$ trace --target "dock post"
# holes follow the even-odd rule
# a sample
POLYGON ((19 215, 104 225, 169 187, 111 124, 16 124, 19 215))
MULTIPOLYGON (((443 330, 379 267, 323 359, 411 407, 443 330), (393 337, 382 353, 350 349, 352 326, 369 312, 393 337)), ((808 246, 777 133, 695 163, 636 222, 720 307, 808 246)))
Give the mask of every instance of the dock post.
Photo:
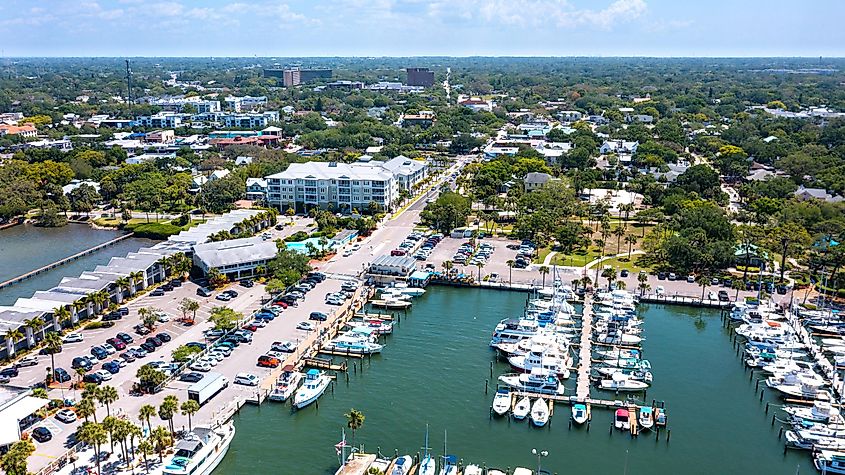
POLYGON ((773 427, 775 422, 775 414, 773 414, 771 422, 771 426, 773 427))
POLYGON ((568 430, 571 430, 572 424, 572 420, 570 417, 568 425, 568 430))
POLYGON ((666 443, 667 442, 668 444, 671 436, 671 429, 667 429, 666 443))
POLYGON ((493 373, 493 363, 491 360, 490 365, 490 376, 492 379, 493 373))
MULTIPOLYGON (((755 394, 756 392, 759 388, 759 386, 760 380, 758 379, 755 385, 755 394)), ((753 376, 753 371, 752 374, 753 376)))
POLYGON ((768 414, 769 406, 769 404, 771 403, 767 402, 765 408, 765 414, 768 414))
POLYGON ((764 393, 766 391, 763 389, 761 389, 760 394, 760 402, 762 402, 764 393))
POLYGON ((778 439, 779 441, 782 437, 784 430, 785 429, 781 426, 779 432, 778 439))
POLYGON ((489 379, 485 379, 485 394, 488 394, 488 391, 489 379))
POLYGON ((614 427, 613 423, 612 421, 609 427, 609 435, 612 435, 614 427))
POLYGON ((587 432, 591 431, 590 430, 591 422, 589 419, 587 422, 587 432))

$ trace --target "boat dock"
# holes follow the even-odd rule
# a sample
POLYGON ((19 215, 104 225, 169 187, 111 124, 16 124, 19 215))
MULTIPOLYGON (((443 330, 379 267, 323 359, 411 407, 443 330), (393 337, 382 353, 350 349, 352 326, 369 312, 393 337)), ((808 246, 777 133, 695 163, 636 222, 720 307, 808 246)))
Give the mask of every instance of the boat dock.
POLYGON ((331 358, 312 357, 310 358, 305 358, 304 362, 304 366, 319 369, 329 370, 339 372, 343 372, 347 371, 347 361, 342 361, 339 363, 334 363, 331 358))
POLYGON ((702 299, 698 297, 675 295, 668 295, 646 294, 639 298, 640 303, 651 303, 668 304, 698 307, 721 309, 728 309, 732 307, 731 301, 725 301, 706 299, 702 299))
POLYGON ((377 458, 376 454, 369 454, 357 453, 345 463, 345 465, 339 468, 335 475, 366 475, 369 468, 377 458))
POLYGON ((128 233, 108 241, 46 265, 7 280, 0 283, 0 289, 7 287, 25 280, 85 256, 93 253, 127 239, 133 236, 133 233, 128 233))
POLYGON ((581 401, 585 401, 589 398, 590 388, 590 380, 592 341, 591 337, 592 307, 593 298, 591 294, 585 296, 583 308, 581 325, 581 335, 579 347, 579 357, 577 377, 576 397, 581 401))

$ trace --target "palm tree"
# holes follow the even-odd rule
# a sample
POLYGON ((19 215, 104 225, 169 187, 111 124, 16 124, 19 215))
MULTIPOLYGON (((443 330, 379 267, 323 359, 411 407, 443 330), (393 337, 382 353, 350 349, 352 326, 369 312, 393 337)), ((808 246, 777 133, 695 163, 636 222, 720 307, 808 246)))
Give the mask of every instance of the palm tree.
POLYGON ((51 359, 51 369, 55 371, 55 353, 61 352, 62 346, 62 340, 57 332, 50 332, 45 335, 44 340, 45 344, 45 348, 49 354, 51 359))
POLYGON ((445 260, 442 264, 442 266, 446 272, 447 276, 448 276, 450 272, 449 271, 454 267, 454 263, 450 260, 445 260))
POLYGON ((745 288, 745 282, 737 279, 732 280, 732 288, 736 290, 735 297, 734 301, 736 302, 738 298, 738 294, 740 290, 744 290, 745 288))
POLYGON ((352 408, 349 413, 345 414, 347 421, 347 427, 351 429, 352 433, 352 444, 354 447, 354 443, 356 431, 362 427, 365 421, 365 416, 362 412, 352 408))
POLYGON ((103 421, 101 424, 104 430, 108 433, 109 437, 110 445, 110 451, 113 452, 115 439, 113 435, 114 431, 118 424, 118 418, 108 415, 103 421))
POLYGON ((149 438, 158 454, 161 462, 163 462, 163 452, 172 442, 172 435, 164 426, 157 426, 151 433, 149 438))
POLYGON ((143 437, 143 433, 142 428, 128 420, 126 420, 128 427, 129 427, 128 436, 133 457, 135 453, 135 438, 141 439, 143 437))
POLYGON ((475 265, 478 269, 478 282, 481 282, 481 271, 484 266, 484 262, 478 261, 475 265))
POLYGON ((642 296, 651 289, 651 286, 645 281, 641 281, 638 286, 638 288, 640 291, 642 296))
POLYGON ((104 404, 107 410, 107 415, 110 415, 110 404, 115 402, 119 399, 119 395, 116 389, 112 386, 105 385, 99 388, 96 395, 97 400, 102 404, 104 404))
POLYGON ((628 259, 630 262, 632 250, 632 246, 636 244, 638 242, 638 238, 635 235, 631 234, 625 237, 625 241, 628 245, 628 259))
POLYGON ((72 321, 72 315, 70 310, 65 306, 61 306, 53 309, 54 322, 55 321, 59 323, 59 329, 66 323, 72 321))
POLYGON ((192 416, 200 409, 200 405, 195 400, 189 399, 182 403, 180 407, 182 414, 187 416, 189 425, 189 431, 192 430, 192 416))
POLYGON ((15 343, 19 341, 24 338, 24 334, 17 328, 13 328, 5 331, 4 337, 7 347, 7 355, 10 359, 14 356, 15 352, 15 343))
POLYGON ((634 207, 633 203, 625 203, 618 206, 619 211, 623 213, 624 217, 624 221, 625 229, 627 230, 630 213, 634 211, 634 207))
POLYGON ((612 285, 615 280, 617 280, 618 276, 617 271, 613 268, 608 266, 603 269, 601 273, 601 276, 607 279, 608 283, 608 290, 611 290, 612 285))
POLYGON ((97 472, 101 474, 100 463, 100 446, 107 441, 107 434, 101 425, 95 422, 84 422, 77 432, 77 438, 84 443, 95 446, 95 456, 97 468, 97 472))
POLYGON ((512 270, 515 264, 515 260, 511 259, 506 261, 506 263, 509 269, 509 285, 512 284, 512 270))
POLYGON ((150 420, 152 416, 156 414, 156 410, 154 406, 149 404, 145 404, 140 407, 139 412, 139 419, 142 423, 146 421, 148 428, 148 433, 152 434, 152 429, 150 420))
POLYGON ((179 309, 183 314, 183 319, 187 320, 187 313, 190 312, 192 313, 191 324, 195 323, 196 312, 199 310, 200 306, 198 302, 189 298, 185 298, 180 302, 179 309))
POLYGON ((710 282, 710 277, 704 273, 700 273, 695 280, 698 285, 702 288, 701 300, 704 301, 704 296, 706 289, 710 282))
POLYGON ((161 419, 167 421, 169 426, 171 435, 174 435, 173 418, 179 408, 179 403, 178 398, 174 395, 167 395, 158 409, 158 414, 161 419))
POLYGON ((154 448, 152 443, 147 439, 143 439, 138 443, 137 449, 142 455, 144 462, 146 472, 149 473, 148 459, 148 455, 150 455, 154 452, 154 448))
POLYGON ((617 280, 615 284, 616 289, 621 290, 625 290, 627 287, 627 285, 625 281, 621 280, 617 280))
POLYGON ((130 287, 131 283, 130 279, 127 277, 122 277, 115 280, 115 284, 118 291, 118 302, 122 302, 124 298, 124 292, 128 291, 130 287))
POLYGON ((620 253, 622 236, 625 236, 625 229, 621 226, 617 226, 613 229, 612 234, 617 237, 617 255, 620 253))
POLYGON ((27 334, 27 344, 30 348, 34 346, 36 342, 35 336, 35 332, 43 330, 43 327, 45 323, 43 319, 39 317, 33 317, 33 318, 24 320, 23 324, 27 334))
POLYGON ((542 287, 545 287, 545 280, 546 276, 550 271, 548 267, 544 265, 540 266, 538 270, 542 278, 542 287))
POLYGON ((592 284, 592 281, 589 276, 584 275, 580 280, 581 280, 582 285, 585 290, 586 291, 588 287, 592 284))
POLYGON ((144 273, 140 271, 137 271, 129 273, 128 277, 130 281, 130 296, 134 296, 137 292, 137 288, 138 284, 143 282, 144 278, 144 273))
POLYGON ((124 419, 116 419, 116 423, 112 433, 113 440, 117 440, 119 442, 121 449, 122 457, 126 466, 128 466, 130 461, 126 442, 131 430, 130 427, 135 425, 124 419))
POLYGON ((168 269, 172 262, 168 256, 164 256, 156 261, 160 268, 163 278, 166 278, 170 273, 168 269))
POLYGON ((86 422, 89 420, 89 417, 93 417, 96 423, 96 407, 93 401, 89 398, 82 398, 74 407, 77 416, 84 418, 86 422))

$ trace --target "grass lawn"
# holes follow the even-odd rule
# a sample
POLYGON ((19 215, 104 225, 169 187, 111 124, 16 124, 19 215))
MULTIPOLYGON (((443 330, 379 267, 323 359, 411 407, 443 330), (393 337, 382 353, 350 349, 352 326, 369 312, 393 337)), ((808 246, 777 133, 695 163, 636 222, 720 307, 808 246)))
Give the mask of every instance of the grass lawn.
POLYGON ((637 264, 641 255, 632 255, 630 262, 626 257, 608 259, 599 264, 603 267, 610 266, 619 270, 626 269, 633 273, 643 270, 650 271, 650 268, 646 267, 642 267, 637 264))
MULTIPOLYGON (((590 251, 586 252, 574 253, 570 255, 559 253, 555 254, 550 261, 548 265, 569 266, 583 266, 595 259, 599 257, 599 253, 592 248, 590 251)), ((551 251, 550 248, 543 248, 538 251, 538 256, 534 259, 534 263, 538 264, 542 264, 551 251)))
MULTIPOLYGON (((118 217, 113 218, 109 217, 103 217, 94 219, 93 222, 97 225, 105 227, 119 227, 122 223, 130 227, 148 223, 169 223, 173 220, 161 218, 157 220, 152 215, 148 221, 145 217, 139 217, 133 218, 125 223, 118 217)), ((193 219, 186 225, 181 228, 186 230, 192 227, 205 222, 205 219, 193 219)))

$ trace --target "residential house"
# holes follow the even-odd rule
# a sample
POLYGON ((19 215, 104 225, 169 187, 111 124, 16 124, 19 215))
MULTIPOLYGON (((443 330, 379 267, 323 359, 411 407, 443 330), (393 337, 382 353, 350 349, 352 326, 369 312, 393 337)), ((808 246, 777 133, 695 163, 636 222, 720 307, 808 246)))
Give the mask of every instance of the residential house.
POLYGON ((543 187, 550 181, 554 179, 552 176, 546 173, 535 172, 531 172, 526 174, 524 180, 525 191, 530 192, 543 187))
POLYGON ((495 106, 495 102, 491 100, 485 100, 479 97, 472 97, 464 95, 460 95, 457 102, 458 105, 468 108, 476 112, 491 112, 495 106))
POLYGON ((605 141, 600 148, 600 154, 606 154, 612 153, 621 154, 635 154, 639 143, 636 141, 612 140, 614 141, 605 141))
POLYGON ((266 199, 268 188, 267 180, 263 178, 247 178, 246 183, 246 199, 254 201, 262 201, 266 199))
POLYGON ((25 138, 35 138, 37 135, 37 129, 34 125, 30 124, 25 124, 20 126, 14 125, 4 125, 0 125, 0 137, 5 136, 17 136, 25 138))
POLYGON ((400 126, 405 127, 418 126, 423 128, 427 128, 431 126, 435 119, 435 115, 433 111, 420 111, 416 114, 403 114, 399 120, 400 126))
POLYGON ((824 189, 818 188, 807 188, 802 185, 794 193, 795 197, 800 200, 803 201, 814 199, 832 203, 841 202, 843 201, 843 197, 838 195, 833 195, 829 193, 824 189))

